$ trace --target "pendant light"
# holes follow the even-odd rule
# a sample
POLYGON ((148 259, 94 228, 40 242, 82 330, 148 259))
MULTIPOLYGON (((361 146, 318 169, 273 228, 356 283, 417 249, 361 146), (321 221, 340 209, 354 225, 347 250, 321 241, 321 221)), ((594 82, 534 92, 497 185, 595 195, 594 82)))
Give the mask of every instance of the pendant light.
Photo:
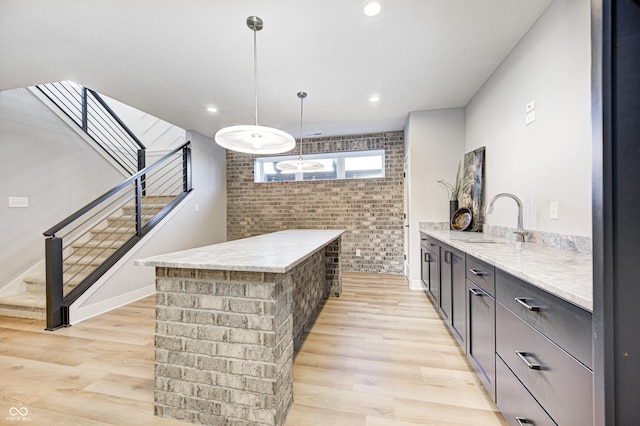
POLYGON ((275 167, 281 171, 292 172, 306 172, 323 170, 324 166, 320 162, 308 160, 303 160, 302 153, 302 137, 303 133, 302 130, 303 108, 304 99, 308 96, 306 92, 298 92, 297 95, 301 100, 300 129, 300 140, 299 145, 300 153, 297 160, 287 160, 276 163, 275 167))
POLYGON ((217 144, 229 150, 252 154, 272 154, 281 153, 289 151, 295 147, 295 139, 289 134, 278 129, 258 125, 258 86, 257 63, 257 48, 256 35, 263 27, 263 22, 259 17, 253 16, 249 16, 246 21, 247 25, 254 33, 254 81, 255 103, 255 125, 238 125, 222 128, 215 135, 215 140, 217 144))

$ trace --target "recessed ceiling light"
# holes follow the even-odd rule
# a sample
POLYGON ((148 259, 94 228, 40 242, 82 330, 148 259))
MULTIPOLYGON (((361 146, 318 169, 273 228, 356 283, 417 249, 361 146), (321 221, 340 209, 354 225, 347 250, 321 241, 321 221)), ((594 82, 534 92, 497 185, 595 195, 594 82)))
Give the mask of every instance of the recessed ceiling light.
POLYGON ((378 15, 382 10, 382 3, 379 1, 377 1, 373 0, 375 1, 370 1, 365 4, 364 9, 364 14, 367 16, 372 17, 378 15))
POLYGON ((375 95, 374 95, 370 97, 369 98, 369 102, 374 103, 378 102, 379 100, 380 102, 380 97, 375 95))
POLYGON ((211 113, 215 113, 218 112, 218 109, 214 107, 209 107, 208 106, 207 111, 211 113))

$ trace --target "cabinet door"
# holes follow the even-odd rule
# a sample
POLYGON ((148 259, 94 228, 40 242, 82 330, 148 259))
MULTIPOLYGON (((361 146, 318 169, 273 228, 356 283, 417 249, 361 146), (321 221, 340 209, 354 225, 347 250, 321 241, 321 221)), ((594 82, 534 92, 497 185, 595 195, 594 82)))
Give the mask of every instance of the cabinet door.
POLYGON ((452 300, 452 259, 452 252, 446 247, 441 247, 440 260, 440 302, 439 304, 440 310, 446 322, 450 323, 451 318, 452 300))
POLYGON ((429 283, 430 275, 429 270, 430 254, 425 244, 421 244, 421 280, 424 287, 428 290, 429 288, 429 283))
POLYGON ((467 332, 466 327, 466 291, 465 268, 465 261, 464 254, 455 250, 451 250, 451 261, 452 301, 452 312, 451 325, 455 336, 459 342, 463 350, 466 350, 465 344, 467 332))
MULTIPOLYGON (((440 293, 440 283, 439 260, 438 251, 432 251, 431 245, 434 243, 429 243, 429 285, 429 292, 436 303, 436 305, 439 305, 440 293)), ((436 243, 436 250, 439 250, 436 243)))
POLYGON ((479 287, 469 280, 466 280, 467 298, 467 304, 468 308, 467 317, 467 355, 472 365, 478 374, 485 387, 491 396, 495 401, 495 299, 479 287))

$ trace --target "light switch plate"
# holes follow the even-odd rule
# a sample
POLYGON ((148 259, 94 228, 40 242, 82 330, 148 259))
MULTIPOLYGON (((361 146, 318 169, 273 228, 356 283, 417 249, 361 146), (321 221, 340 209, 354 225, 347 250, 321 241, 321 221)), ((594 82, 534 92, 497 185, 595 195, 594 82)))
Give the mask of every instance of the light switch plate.
POLYGON ((558 220, 558 209, 559 209, 557 201, 551 201, 549 205, 549 213, 550 219, 554 220, 558 220))
POLYGON ((29 205, 28 201, 28 197, 14 197, 10 196, 9 198, 8 196, 8 206, 11 208, 27 208, 29 205))

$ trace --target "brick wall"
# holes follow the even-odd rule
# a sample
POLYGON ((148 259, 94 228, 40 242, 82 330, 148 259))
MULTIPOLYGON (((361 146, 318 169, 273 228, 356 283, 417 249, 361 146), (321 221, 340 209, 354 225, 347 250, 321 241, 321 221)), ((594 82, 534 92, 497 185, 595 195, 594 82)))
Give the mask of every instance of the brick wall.
POLYGON ((347 229, 341 240, 341 265, 343 271, 403 274, 403 213, 404 131, 308 139, 304 141, 303 153, 313 153, 385 149, 385 178, 292 182, 276 182, 254 183, 254 156, 227 150, 227 238, 231 240, 288 229, 347 229), (361 250, 361 255, 356 257, 356 250, 361 250))
POLYGON ((293 398, 293 347, 327 293, 338 297, 341 290, 340 265, 340 238, 323 248, 318 250, 286 273, 273 273, 165 268, 156 268, 155 405, 155 415, 206 425, 269 426, 283 426, 293 398))
POLYGON ((155 407, 155 415, 206 425, 283 425, 292 400, 292 360, 293 354, 292 321, 293 293, 291 275, 250 272, 218 271, 166 268, 156 268, 155 407))

